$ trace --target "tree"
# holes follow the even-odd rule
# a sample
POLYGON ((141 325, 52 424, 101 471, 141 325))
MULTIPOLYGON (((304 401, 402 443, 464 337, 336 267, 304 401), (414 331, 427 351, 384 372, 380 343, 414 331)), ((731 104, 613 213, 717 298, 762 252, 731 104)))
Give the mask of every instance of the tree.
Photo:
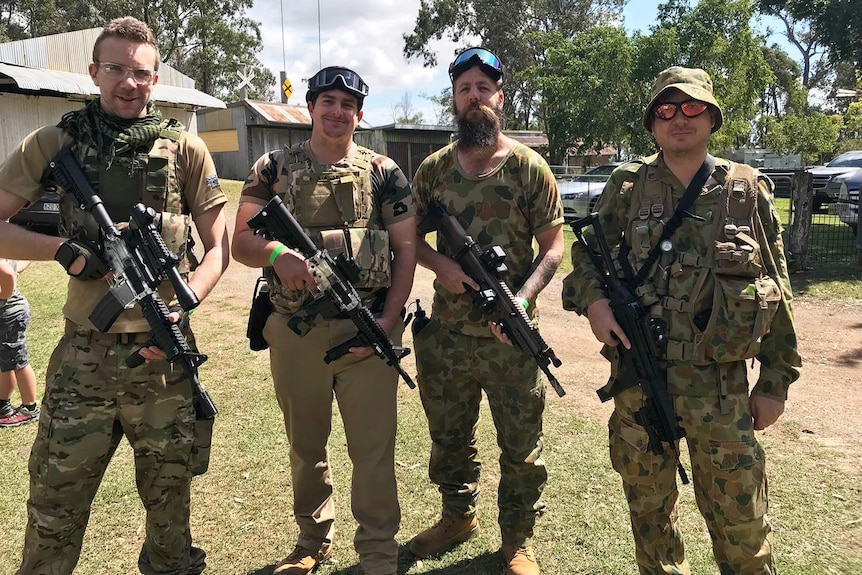
POLYGON ((449 126, 453 125, 453 99, 451 87, 447 87, 438 94, 434 95, 432 94, 420 93, 420 96, 434 104, 435 116, 435 125, 442 126, 449 126))
POLYGON ((856 69, 862 70, 862 13, 857 2, 849 0, 759 0, 759 6, 765 13, 776 14, 783 12, 796 19, 810 22, 814 33, 821 43, 829 47, 833 61, 847 60, 853 63, 856 69))
POLYGON ((405 93, 402 97, 400 101, 393 106, 393 119, 395 123, 402 124, 421 124, 425 121, 422 112, 414 109, 412 103, 412 99, 409 93, 405 93))
POLYGON ((634 57, 634 46, 620 27, 600 26, 579 34, 570 41, 555 33, 542 34, 539 41, 545 53, 544 66, 536 66, 527 71, 541 89, 548 136, 550 163, 563 165, 569 148, 574 147, 581 153, 590 150, 598 151, 610 144, 620 147, 631 127, 633 93, 628 88, 634 57), (596 97, 604 93, 606 98, 596 97))
POLYGON ((833 150, 842 123, 841 116, 828 116, 820 112, 812 112, 803 117, 799 115, 789 115, 779 119, 769 118, 764 121, 771 123, 764 138, 764 143, 770 148, 781 154, 791 153, 798 153, 802 155, 806 164, 817 163, 822 156, 831 154, 833 150))
MULTIPOLYGON (((500 57, 506 68, 504 113, 507 119, 507 127, 515 129, 534 128, 537 111, 537 86, 523 71, 543 63, 544 57, 541 48, 530 41, 531 33, 555 31, 567 38, 607 18, 608 14, 618 13, 625 0, 511 0, 505 3, 498 0, 422 0, 413 33, 403 35, 405 43, 404 53, 407 58, 421 58, 426 66, 437 66, 437 54, 428 48, 430 40, 447 38, 465 47, 478 43, 491 50, 500 57), (475 42, 464 39, 475 38, 475 42)), ((448 60, 451 56, 445 54, 444 59, 448 60)))

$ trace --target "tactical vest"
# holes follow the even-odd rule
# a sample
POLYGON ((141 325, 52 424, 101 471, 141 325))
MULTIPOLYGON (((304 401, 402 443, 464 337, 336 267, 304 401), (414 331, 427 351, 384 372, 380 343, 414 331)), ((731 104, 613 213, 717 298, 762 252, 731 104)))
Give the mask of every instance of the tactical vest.
MULTIPOLYGON (((354 285, 364 298, 379 288, 389 287, 391 280, 391 254, 388 234, 379 215, 375 210, 371 173, 374 154, 372 150, 358 146, 354 155, 345 161, 330 165, 323 171, 317 171, 306 150, 307 142, 284 148, 278 169, 279 180, 274 187, 278 190, 285 189, 279 196, 317 247, 326 250, 334 257, 342 253, 353 258, 360 268, 359 281, 354 285)), ((270 297, 277 311, 288 314, 295 313, 314 296, 307 290, 299 291, 289 290, 282 285, 272 267, 263 269, 270 288, 270 297)))
MULTIPOLYGON (((120 225, 121 230, 129 220, 130 207, 139 202, 154 210, 157 215, 154 223, 164 239, 168 248, 180 258, 179 271, 184 275, 194 268, 196 262, 191 251, 191 218, 186 212, 176 170, 179 138, 184 128, 177 120, 170 119, 163 123, 159 136, 154 142, 148 154, 134 154, 115 156, 108 165, 98 159, 94 148, 73 143, 72 150, 90 184, 100 197, 112 220, 120 225)), ((71 193, 67 193, 58 186, 58 193, 60 197, 60 232, 62 236, 89 241, 101 245, 101 232, 97 223, 89 212, 82 209, 71 193)))
MULTIPOLYGON (((780 289, 776 281, 765 273, 761 247, 767 245, 757 206, 758 196, 757 172, 751 166, 718 160, 728 170, 724 184, 711 177, 690 211, 693 217, 687 217, 671 239, 672 249, 664 251, 636 292, 639 300, 653 317, 662 319, 667 329, 667 360, 698 364, 731 362, 755 357, 775 315, 781 298, 780 289)), ((637 171, 636 180, 622 184, 632 189, 626 238, 629 247, 628 260, 635 273, 643 266, 675 209, 671 186, 655 178, 656 166, 646 162, 637 171)))

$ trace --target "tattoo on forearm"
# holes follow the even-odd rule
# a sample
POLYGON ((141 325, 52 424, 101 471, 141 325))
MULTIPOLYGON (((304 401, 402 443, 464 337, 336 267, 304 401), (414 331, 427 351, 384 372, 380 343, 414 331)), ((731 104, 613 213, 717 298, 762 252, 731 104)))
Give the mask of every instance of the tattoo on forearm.
POLYGON ((561 256, 552 256, 546 253, 544 254, 539 254, 531 266, 530 271, 526 280, 519 290, 517 295, 526 299, 532 300, 546 287, 553 277, 561 261, 561 256))

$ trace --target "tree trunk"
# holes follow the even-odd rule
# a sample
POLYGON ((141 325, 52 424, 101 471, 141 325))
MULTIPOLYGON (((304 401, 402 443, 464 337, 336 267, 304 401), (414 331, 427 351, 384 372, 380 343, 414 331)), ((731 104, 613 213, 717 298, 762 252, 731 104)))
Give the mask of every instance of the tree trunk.
POLYGON ((813 197, 814 193, 811 173, 804 171, 797 171, 793 176, 792 197, 792 220, 790 225, 788 246, 789 258, 789 264, 791 271, 801 271, 806 269, 812 222, 813 197))

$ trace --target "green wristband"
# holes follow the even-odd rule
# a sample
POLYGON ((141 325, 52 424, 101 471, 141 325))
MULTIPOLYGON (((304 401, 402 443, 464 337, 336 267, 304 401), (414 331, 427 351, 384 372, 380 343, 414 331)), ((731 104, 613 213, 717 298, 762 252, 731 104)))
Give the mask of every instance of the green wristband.
POLYGON ((284 244, 279 243, 275 249, 272 252, 269 257, 269 262, 270 266, 274 266, 275 259, 287 248, 284 244))
POLYGON ((529 308, 529 302, 527 299, 517 296, 515 296, 517 300, 521 303, 525 310, 529 308))

